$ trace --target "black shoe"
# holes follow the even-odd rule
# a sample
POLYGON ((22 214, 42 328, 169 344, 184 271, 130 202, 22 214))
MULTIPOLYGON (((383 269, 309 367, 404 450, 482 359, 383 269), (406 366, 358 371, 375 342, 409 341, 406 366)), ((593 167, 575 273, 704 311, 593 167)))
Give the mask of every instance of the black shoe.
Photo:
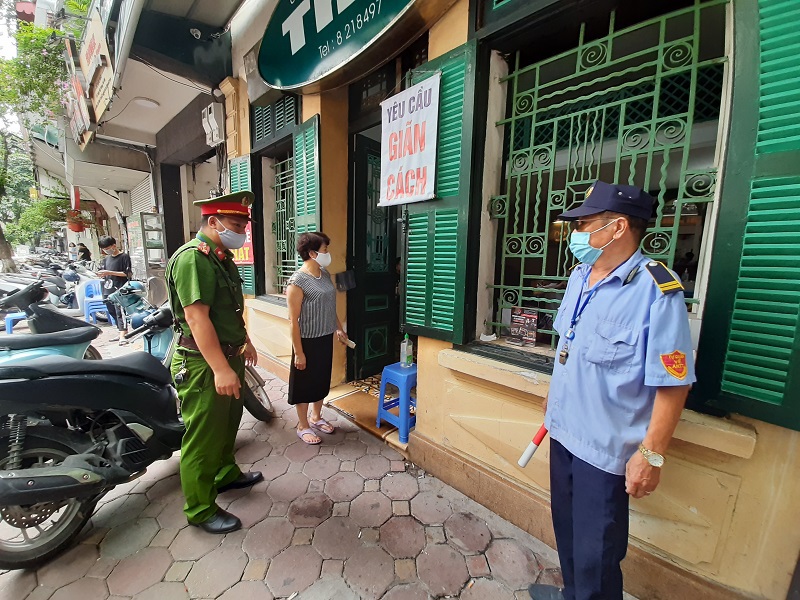
POLYGON ((263 480, 263 473, 255 471, 257 472, 253 472, 241 473, 239 477, 232 482, 222 486, 217 489, 217 493, 223 493, 229 490, 247 488, 263 480))
POLYGON ((242 525, 239 518, 218 507, 217 512, 209 519, 201 523, 189 523, 190 525, 198 527, 209 533, 216 534, 226 534, 240 529, 242 525))
POLYGON ((562 588, 554 586, 542 584, 531 584, 527 589, 532 600, 563 600, 562 588))

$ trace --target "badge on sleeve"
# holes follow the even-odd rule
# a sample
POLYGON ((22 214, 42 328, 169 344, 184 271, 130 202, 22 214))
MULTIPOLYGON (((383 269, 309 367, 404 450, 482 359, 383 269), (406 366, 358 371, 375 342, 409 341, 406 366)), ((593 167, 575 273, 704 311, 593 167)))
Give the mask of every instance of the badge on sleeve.
POLYGON ((678 379, 682 380, 686 378, 688 372, 685 353, 676 350, 668 354, 661 354, 660 359, 667 373, 678 379))
POLYGON ((197 250, 202 253, 206 255, 209 255, 210 251, 211 250, 209 245, 205 242, 200 242, 197 247, 197 250))

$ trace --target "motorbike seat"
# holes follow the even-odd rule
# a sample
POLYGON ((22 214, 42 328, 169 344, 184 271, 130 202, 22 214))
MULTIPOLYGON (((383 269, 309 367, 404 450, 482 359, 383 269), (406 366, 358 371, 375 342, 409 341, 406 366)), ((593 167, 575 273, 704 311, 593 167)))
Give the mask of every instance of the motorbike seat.
POLYGON ((122 357, 106 360, 82 360, 59 356, 44 357, 30 360, 23 366, 16 366, 0 367, 0 379, 40 379, 53 376, 84 375, 133 375, 163 385, 172 383, 172 377, 170 372, 159 360, 144 352, 135 352, 122 357))
POLYGON ((59 346, 76 344, 88 342, 96 338, 100 333, 100 329, 93 326, 87 326, 79 328, 60 331, 53 333, 0 335, 0 351, 7 350, 21 350, 52 346, 59 346))

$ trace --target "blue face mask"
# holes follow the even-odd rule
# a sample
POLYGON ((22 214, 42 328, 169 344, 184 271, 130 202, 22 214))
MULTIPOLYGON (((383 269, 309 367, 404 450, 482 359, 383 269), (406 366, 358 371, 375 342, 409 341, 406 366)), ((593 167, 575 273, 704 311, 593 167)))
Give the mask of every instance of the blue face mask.
POLYGON ((591 235, 598 232, 614 223, 616 219, 591 232, 581 232, 573 231, 570 236, 569 248, 578 261, 584 264, 591 265, 595 263, 602 253, 604 248, 614 241, 613 239, 600 248, 591 247, 590 240, 591 235))
POLYGON ((220 232, 218 231, 220 242, 226 249, 233 250, 243 247, 247 240, 247 233, 237 233, 223 226, 224 230, 220 232))

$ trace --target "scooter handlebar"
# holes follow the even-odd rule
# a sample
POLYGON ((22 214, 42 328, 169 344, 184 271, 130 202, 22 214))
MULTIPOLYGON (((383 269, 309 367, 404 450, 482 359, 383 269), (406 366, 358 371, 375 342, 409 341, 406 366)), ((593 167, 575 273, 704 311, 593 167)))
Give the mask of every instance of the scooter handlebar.
POLYGON ((129 339, 134 337, 146 331, 151 328, 151 325, 145 324, 141 326, 124 335, 124 339, 129 339))

